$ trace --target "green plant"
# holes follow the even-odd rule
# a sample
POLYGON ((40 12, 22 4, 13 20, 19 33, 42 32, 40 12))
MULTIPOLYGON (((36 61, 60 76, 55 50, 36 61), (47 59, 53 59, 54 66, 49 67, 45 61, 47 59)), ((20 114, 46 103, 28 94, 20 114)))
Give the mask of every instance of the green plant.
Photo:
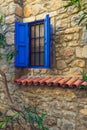
MULTIPOLYGON (((78 25, 79 25, 85 21, 87 20, 87 2, 86 2, 82 0, 70 0, 66 6, 64 7, 67 8, 71 6, 76 6, 74 7, 78 8, 78 12, 82 12, 81 18, 80 19, 78 23, 78 25)), ((86 23, 86 27, 87 29, 87 25, 86 23)))
POLYGON ((4 117, 4 121, 3 119, 0 123, 0 129, 4 128, 4 129, 8 126, 10 126, 10 128, 13 127, 14 129, 15 124, 18 124, 20 127, 25 128, 27 127, 25 126, 30 126, 31 130, 37 130, 35 129, 44 130, 48 130, 48 128, 44 126, 44 119, 46 115, 47 114, 42 113, 41 116, 39 113, 38 115, 37 107, 25 106, 24 106, 22 110, 22 111, 13 110, 13 114, 11 115, 9 115, 5 114, 4 117))
MULTIPOLYGON (((3 17, 0 13, 0 48, 5 48, 6 46, 6 39, 5 35, 8 31, 8 29, 7 28, 3 29, 3 23, 2 25, 3 17)), ((6 56, 5 57, 7 61, 12 60, 12 59, 16 53, 16 51, 14 50, 9 50, 8 52, 4 54, 0 52, 0 58, 2 58, 2 56, 6 56)))
MULTIPOLYGON (((83 81, 87 82, 87 73, 82 73, 82 77, 83 81)), ((87 86, 81 85, 80 84, 80 88, 83 89, 87 89, 87 86)))
MULTIPOLYGON (((25 128, 27 124, 28 125, 29 125, 30 128, 28 129, 30 130, 31 127, 31 130, 37 130, 35 129, 44 130, 48 130, 48 128, 44 126, 44 119, 45 115, 44 113, 40 114, 42 115, 38 114, 37 108, 36 107, 26 106, 22 107, 24 108, 18 108, 17 105, 16 106, 10 95, 7 82, 6 76, 4 72, 0 70, 0 74, 3 78, 2 82, 4 83, 7 97, 8 97, 9 102, 8 106, 9 106, 11 111, 13 111, 13 114, 12 115, 8 115, 8 113, 4 113, 2 116, 2 121, 0 121, 0 129, 6 129, 8 126, 13 130, 15 126, 14 127, 15 123, 19 125, 20 127, 25 128)), ((0 48, 4 48, 5 50, 6 45, 6 41, 5 34, 7 31, 7 29, 2 30, 4 29, 2 28, 3 26, 2 22, 3 18, 1 14, 0 16, 0 48)), ((17 52, 14 50, 8 50, 8 52, 6 54, 0 53, 0 58, 3 58, 4 55, 7 60, 8 61, 12 60, 12 59, 17 52)))

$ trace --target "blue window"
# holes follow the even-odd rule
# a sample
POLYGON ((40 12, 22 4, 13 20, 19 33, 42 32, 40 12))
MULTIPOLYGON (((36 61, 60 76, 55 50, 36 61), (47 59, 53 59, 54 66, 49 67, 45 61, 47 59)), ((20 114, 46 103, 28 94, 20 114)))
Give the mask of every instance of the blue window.
POLYGON ((17 67, 21 67, 38 68, 50 68, 50 19, 49 15, 46 15, 45 19, 43 20, 41 20, 33 22, 28 23, 16 22, 15 25, 15 47, 17 51, 17 53, 15 57, 15 66, 17 67))

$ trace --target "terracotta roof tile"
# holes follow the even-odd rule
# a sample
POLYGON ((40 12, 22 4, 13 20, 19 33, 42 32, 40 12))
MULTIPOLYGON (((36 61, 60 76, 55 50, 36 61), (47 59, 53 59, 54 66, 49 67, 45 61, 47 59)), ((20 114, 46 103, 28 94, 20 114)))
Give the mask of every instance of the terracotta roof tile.
POLYGON ((44 82, 49 79, 51 78, 49 77, 44 77, 46 78, 42 77, 44 78, 40 80, 39 83, 40 85, 44 85, 44 82))
POLYGON ((65 82, 66 84, 67 80, 68 82, 70 78, 65 78, 61 79, 58 83, 58 86, 60 86, 64 85, 65 82))
POLYGON ((66 82, 64 86, 67 87, 72 87, 73 83, 79 78, 74 77, 76 78, 72 77, 74 78, 72 78, 68 81, 66 82))
POLYGON ((87 82, 85 81, 83 81, 83 79, 75 77, 31 77, 27 78, 21 78, 14 80, 14 82, 20 85, 27 85, 25 84, 29 85, 33 85, 31 84, 36 85, 40 85, 55 86, 67 87, 72 88, 78 88, 82 85, 83 86, 87 86, 87 82))
POLYGON ((54 84, 56 86, 59 81, 63 79, 62 77, 59 77, 57 78, 51 82, 53 86, 54 84))
POLYGON ((75 88, 79 87, 79 85, 84 81, 81 79, 79 79, 73 83, 72 87, 75 88))

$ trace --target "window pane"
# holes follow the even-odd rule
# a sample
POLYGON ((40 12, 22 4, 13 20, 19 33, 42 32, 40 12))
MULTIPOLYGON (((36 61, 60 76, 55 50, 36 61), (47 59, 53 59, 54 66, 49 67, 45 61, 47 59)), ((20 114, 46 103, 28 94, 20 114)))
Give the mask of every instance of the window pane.
POLYGON ((34 65, 35 56, 34 53, 31 53, 31 65, 34 65))
POLYGON ((39 37, 39 25, 36 25, 36 29, 35 27, 36 31, 36 38, 39 37))
POLYGON ((34 65, 38 66, 39 64, 39 53, 35 53, 35 57, 36 63, 35 61, 36 64, 34 65))
POLYGON ((43 66, 44 64, 44 53, 40 53, 40 65, 43 66))
POLYGON ((35 45, 36 52, 39 52, 39 39, 36 39, 36 47, 35 45))
POLYGON ((44 46, 44 38, 40 38, 40 46, 44 46))
POLYGON ((44 25, 42 23, 40 26, 40 37, 43 37, 44 35, 44 25))
POLYGON ((31 39, 31 46, 34 47, 34 39, 31 39))
POLYGON ((31 50, 31 52, 35 52, 35 47, 32 47, 31 50))
POLYGON ((34 38, 34 26, 31 26, 31 38, 34 38))

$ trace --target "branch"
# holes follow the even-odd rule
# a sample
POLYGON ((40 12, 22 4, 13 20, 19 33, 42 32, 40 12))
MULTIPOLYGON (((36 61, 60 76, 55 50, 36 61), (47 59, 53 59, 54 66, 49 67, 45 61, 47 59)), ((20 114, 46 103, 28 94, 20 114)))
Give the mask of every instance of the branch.
POLYGON ((11 105, 12 103, 13 105, 13 102, 9 92, 7 81, 5 73, 1 70, 0 69, 0 73, 3 79, 2 82, 4 83, 5 89, 6 94, 8 99, 11 105))

